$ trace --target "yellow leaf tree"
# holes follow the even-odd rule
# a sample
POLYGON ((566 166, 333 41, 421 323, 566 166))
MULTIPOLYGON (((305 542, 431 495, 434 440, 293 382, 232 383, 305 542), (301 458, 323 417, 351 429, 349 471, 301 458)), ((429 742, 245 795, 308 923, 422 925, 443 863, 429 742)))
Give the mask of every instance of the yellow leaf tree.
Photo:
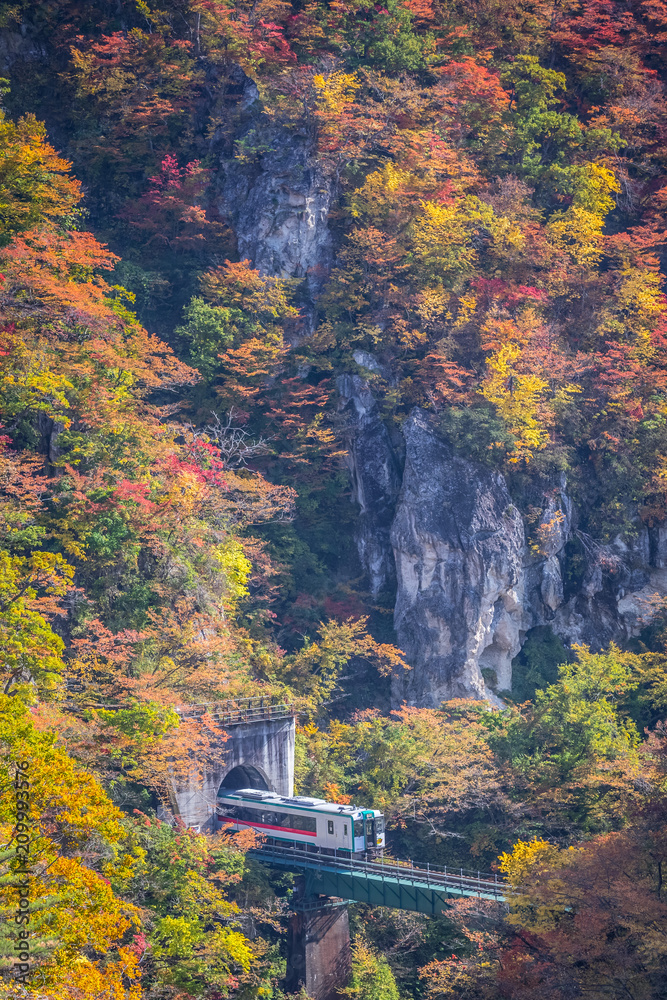
POLYGON ((515 452, 510 462, 529 461, 535 452, 543 449, 547 444, 549 437, 540 407, 549 383, 535 374, 521 372, 518 365, 521 355, 520 347, 513 343, 506 343, 487 361, 488 373, 486 380, 480 391, 484 398, 495 405, 499 413, 516 439, 515 452))

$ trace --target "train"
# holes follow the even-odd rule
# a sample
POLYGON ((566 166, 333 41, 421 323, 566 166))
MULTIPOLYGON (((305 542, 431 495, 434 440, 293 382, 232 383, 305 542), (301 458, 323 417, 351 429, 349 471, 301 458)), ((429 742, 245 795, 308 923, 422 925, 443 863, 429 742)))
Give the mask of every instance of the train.
POLYGON ((382 853, 385 846, 385 833, 384 816, 381 812, 304 796, 284 797, 272 792, 253 789, 224 790, 218 797, 216 814, 219 825, 231 826, 236 830, 252 828, 265 835, 268 842, 281 846, 304 845, 304 849, 321 853, 361 858, 374 857, 382 853))

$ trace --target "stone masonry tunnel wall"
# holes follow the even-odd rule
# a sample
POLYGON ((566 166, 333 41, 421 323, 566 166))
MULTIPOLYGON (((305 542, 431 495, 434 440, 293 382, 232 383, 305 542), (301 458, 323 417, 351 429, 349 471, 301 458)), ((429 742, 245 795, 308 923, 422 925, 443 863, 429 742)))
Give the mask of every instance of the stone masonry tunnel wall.
POLYGON ((245 773, 252 779, 250 787, 265 787, 284 796, 292 796, 294 791, 295 718, 246 723, 229 726, 224 744, 224 763, 205 772, 202 779, 193 778, 185 783, 174 783, 172 790, 172 812, 188 827, 212 828, 216 800, 220 787, 228 778, 235 787, 243 787, 235 782, 245 773))

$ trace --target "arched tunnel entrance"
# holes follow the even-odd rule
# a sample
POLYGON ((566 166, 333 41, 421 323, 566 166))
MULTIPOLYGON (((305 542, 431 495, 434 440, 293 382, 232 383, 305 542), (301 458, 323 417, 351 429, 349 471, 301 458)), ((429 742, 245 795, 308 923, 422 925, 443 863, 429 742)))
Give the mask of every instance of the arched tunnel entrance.
POLYGON ((225 776, 220 786, 218 794, 222 794, 226 791, 248 788, 269 791, 270 789, 266 780, 256 768, 250 765, 237 765, 225 776))

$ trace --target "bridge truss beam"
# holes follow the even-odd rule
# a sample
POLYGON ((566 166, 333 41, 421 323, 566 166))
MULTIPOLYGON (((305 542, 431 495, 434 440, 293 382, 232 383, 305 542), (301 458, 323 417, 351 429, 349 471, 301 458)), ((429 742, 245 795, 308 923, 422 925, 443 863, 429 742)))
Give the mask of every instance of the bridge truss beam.
POLYGON ((255 853, 259 860, 274 867, 279 867, 305 875, 304 897, 308 899, 318 896, 336 897, 352 901, 434 915, 445 912, 452 898, 471 897, 504 902, 509 887, 494 877, 471 873, 438 871, 414 866, 410 863, 391 861, 352 861, 299 850, 265 845, 255 853))

